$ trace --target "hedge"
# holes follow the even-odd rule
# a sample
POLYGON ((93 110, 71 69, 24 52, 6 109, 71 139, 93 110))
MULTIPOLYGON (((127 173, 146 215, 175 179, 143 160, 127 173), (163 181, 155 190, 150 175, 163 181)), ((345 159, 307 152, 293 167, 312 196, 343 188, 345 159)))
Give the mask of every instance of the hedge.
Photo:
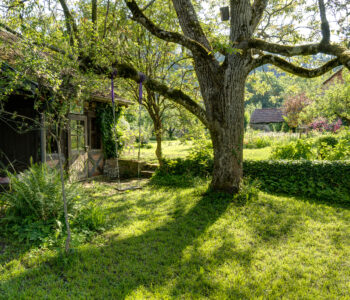
POLYGON ((244 161, 244 176, 248 176, 253 179, 257 179, 261 182, 263 190, 275 193, 286 193, 290 195, 299 195, 312 198, 322 199, 330 201, 345 202, 350 202, 350 161, 310 161, 306 160, 282 161, 262 160, 264 161, 244 161))
MULTIPOLYGON (((246 160, 243 164, 244 176, 253 179, 258 179, 261 183, 261 189, 268 192, 275 193, 282 193, 290 195, 297 195, 306 197, 338 202, 350 202, 350 161, 319 161, 297 160, 290 161, 284 160, 264 160, 258 161, 246 160)), ((185 174, 199 176, 206 176, 210 175, 212 168, 212 159, 200 162, 187 159, 165 160, 163 166, 159 171, 159 175, 165 174, 180 175, 185 174)))

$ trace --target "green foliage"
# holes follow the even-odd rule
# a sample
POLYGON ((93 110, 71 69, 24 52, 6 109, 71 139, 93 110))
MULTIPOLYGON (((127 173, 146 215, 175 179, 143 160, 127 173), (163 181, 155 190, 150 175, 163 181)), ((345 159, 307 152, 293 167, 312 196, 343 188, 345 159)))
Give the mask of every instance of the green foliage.
MULTIPOLYGON (((49 245, 63 243, 63 235, 66 229, 65 225, 62 194, 60 177, 57 171, 44 164, 32 164, 29 169, 19 174, 12 174, 8 172, 7 175, 10 179, 10 189, 0 194, 0 201, 4 208, 4 215, 0 220, 3 235, 14 237, 20 241, 24 241, 36 244, 43 244, 49 245)), ((65 186, 69 217, 72 222, 73 236, 73 240, 76 234, 82 235, 86 238, 93 234, 94 231, 101 231, 104 227, 106 223, 106 219, 105 215, 101 213, 100 209, 90 204, 86 199, 82 199, 83 190, 76 184, 71 184, 66 181, 65 186)))
POLYGON ((312 198, 321 199, 331 201, 350 202, 350 176, 346 176, 350 173, 350 161, 336 161, 332 162, 328 161, 308 161, 304 160, 300 161, 278 161, 266 160, 264 161, 244 161, 244 175, 260 181, 262 189, 269 192, 278 193, 283 193, 293 195, 300 195, 312 198))
MULTIPOLYGON (((103 151, 105 159, 114 158, 116 157, 116 138, 119 141, 118 146, 118 151, 122 152, 123 144, 120 139, 123 133, 117 129, 117 137, 115 137, 114 122, 113 111, 113 107, 109 104, 101 103, 97 103, 96 109, 97 123, 101 132, 102 140, 103 151)), ((119 110, 115 112, 116 124, 117 124, 119 119, 121 115, 121 110, 119 107, 119 110)))
POLYGON ((167 174, 174 175, 181 175, 185 174, 191 176, 202 176, 206 177, 210 175, 212 171, 213 165, 213 155, 211 141, 202 139, 201 140, 195 141, 191 150, 189 154, 185 159, 179 158, 172 160, 168 160, 164 159, 162 167, 158 169, 158 174, 161 175, 167 174))
POLYGON ((239 193, 234 196, 234 203, 239 206, 243 206, 247 204, 248 202, 253 201, 258 199, 258 197, 260 189, 260 182, 257 180, 250 180, 250 178, 244 178, 241 182, 240 186, 240 190, 239 193))
POLYGON ((334 145, 329 145, 328 143, 324 142, 318 144, 318 156, 320 159, 327 160, 345 160, 350 159, 350 140, 341 139, 334 145))
POLYGON ((345 160, 350 159, 350 144, 349 140, 346 135, 326 135, 318 138, 300 139, 291 142, 281 140, 280 142, 272 147, 270 158, 273 159, 282 159, 293 160, 306 159, 313 160, 311 159, 330 160, 345 160))
POLYGON ((327 144, 326 145, 334 147, 338 142, 337 138, 334 136, 329 135, 327 136, 322 136, 318 138, 317 143, 317 144, 321 145, 323 143, 327 144))
POLYGON ((309 159, 311 158, 313 153, 311 152, 312 145, 311 141, 304 139, 298 139, 297 141, 293 141, 287 144, 278 144, 272 147, 271 158, 272 159, 289 159, 293 160, 304 159, 309 159))
MULTIPOLYGON (((42 240, 49 234, 56 230, 60 230, 64 221, 63 212, 63 204, 60 178, 58 172, 44 165, 32 164, 30 168, 22 173, 16 174, 7 173, 11 183, 9 190, 0 195, 0 199, 5 203, 5 214, 4 218, 0 219, 1 224, 5 230, 17 236, 22 240, 33 241, 42 240)), ((74 184, 66 184, 66 193, 68 209, 71 212, 75 200, 79 197, 79 191, 74 184)))
POLYGON ((321 118, 326 118, 331 122, 341 118, 344 123, 348 123, 350 126, 350 72, 344 67, 342 71, 342 75, 343 81, 336 77, 331 80, 332 81, 325 84, 327 85, 320 85, 319 89, 315 92, 309 96, 313 101, 310 105, 305 108, 303 112, 303 116, 305 119, 310 121, 321 118))
POLYGON ((266 136, 250 136, 250 137, 244 140, 244 145, 243 143, 244 148, 249 149, 259 149, 271 146, 272 142, 272 140, 270 137, 266 136))
MULTIPOLYGON (((30 168, 19 174, 6 173, 10 180, 10 190, 1 195, 1 198, 7 202, 8 207, 7 212, 9 216, 20 219, 23 219, 27 217, 32 217, 43 222, 55 219, 61 219, 63 214, 63 204, 60 178, 57 171, 51 169, 44 164, 32 164, 30 168)), ((71 209, 74 201, 78 194, 74 185, 67 185, 66 191, 68 208, 71 209)))
POLYGON ((81 231, 82 230, 93 232, 96 231, 100 232, 104 230, 106 226, 107 222, 107 217, 105 211, 101 207, 97 205, 92 202, 85 203, 83 202, 75 209, 79 212, 72 222, 72 227, 77 228, 81 231))

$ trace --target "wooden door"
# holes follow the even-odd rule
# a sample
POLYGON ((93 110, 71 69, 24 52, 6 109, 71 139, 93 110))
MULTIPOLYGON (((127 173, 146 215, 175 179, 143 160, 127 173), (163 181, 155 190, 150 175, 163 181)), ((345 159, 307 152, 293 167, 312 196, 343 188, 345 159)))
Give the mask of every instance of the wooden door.
POLYGON ((83 179, 88 177, 88 157, 87 134, 87 117, 83 115, 70 114, 69 117, 68 142, 69 164, 69 168, 70 180, 75 181, 83 179))

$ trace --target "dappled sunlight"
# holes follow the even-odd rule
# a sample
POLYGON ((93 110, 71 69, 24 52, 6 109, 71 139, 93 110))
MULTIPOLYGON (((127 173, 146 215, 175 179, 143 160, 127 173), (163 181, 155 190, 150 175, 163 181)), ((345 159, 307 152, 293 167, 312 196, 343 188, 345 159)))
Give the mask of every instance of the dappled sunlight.
POLYGON ((313 203, 297 198, 275 196, 261 192, 258 199, 249 201, 244 206, 236 206, 229 197, 216 197, 212 194, 203 194, 208 186, 202 185, 190 188, 177 188, 148 186, 143 189, 126 193, 115 192, 113 185, 100 183, 91 187, 90 191, 109 216, 111 228, 96 237, 89 243, 80 246, 67 258, 52 250, 42 250, 34 255, 30 251, 4 265, 0 271, 0 291, 8 295, 34 295, 41 298, 49 292, 50 297, 72 297, 132 299, 149 297, 154 299, 169 298, 250 298, 260 296, 297 298, 306 292, 312 297, 330 294, 344 295, 349 271, 344 263, 350 253, 349 234, 350 211, 331 205, 313 203))

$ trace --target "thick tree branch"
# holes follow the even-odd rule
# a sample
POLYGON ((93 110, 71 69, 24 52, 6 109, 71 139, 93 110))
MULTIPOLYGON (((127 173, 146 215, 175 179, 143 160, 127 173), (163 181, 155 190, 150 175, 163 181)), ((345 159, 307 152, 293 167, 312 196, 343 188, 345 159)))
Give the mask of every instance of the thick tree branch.
POLYGON ((133 19, 142 25, 155 36, 161 39, 169 42, 173 42, 181 45, 187 48, 193 52, 193 53, 198 55, 204 58, 208 61, 214 63, 218 66, 218 63, 215 58, 213 53, 202 44, 194 40, 179 33, 166 31, 161 29, 145 16, 138 6, 134 0, 125 0, 128 7, 133 15, 133 19))
POLYGON ((255 0, 252 6, 252 10, 251 27, 252 32, 254 32, 261 20, 264 12, 267 6, 268 0, 255 0))
MULTIPOLYGON (((161 95, 183 106, 193 114, 209 129, 209 123, 207 119, 205 109, 203 108, 190 97, 180 90, 167 87, 166 85, 160 82, 146 76, 146 80, 143 82, 146 88, 152 91, 157 92, 161 95)), ((118 77, 126 78, 127 79, 131 79, 136 82, 140 82, 140 73, 136 69, 129 65, 124 63, 114 63, 113 68, 118 70, 118 77)), ((106 75, 106 70, 97 69, 97 73, 102 71, 106 75)))
POLYGON ((81 47, 81 41, 79 35, 77 26, 75 21, 69 9, 65 0, 59 0, 60 3, 64 13, 65 19, 67 26, 67 31, 70 32, 70 31, 72 28, 75 38, 77 39, 79 47, 81 47), (71 27, 71 29, 70 30, 70 25, 71 27))
POLYGON ((197 17, 196 12, 190 0, 172 0, 173 4, 177 14, 183 33, 188 37, 198 42, 202 45, 207 49, 212 50, 212 48, 206 36, 205 35, 197 17))
POLYGON ((292 46, 288 45, 283 45, 275 43, 267 42, 263 40, 255 38, 256 39, 251 39, 243 42, 238 45, 237 48, 244 49, 252 48, 273 53, 278 54, 289 57, 296 56, 314 55, 320 52, 326 53, 326 49, 325 46, 322 52, 321 47, 319 43, 292 46))
POLYGON ((321 44, 329 44, 330 40, 330 29, 328 21, 326 15, 326 11, 325 7, 324 0, 318 0, 320 13, 321 22, 321 26, 322 38, 321 44))
POLYGON ((271 64, 278 67, 283 70, 287 72, 301 77, 310 78, 317 77, 322 75, 336 67, 342 65, 338 58, 333 59, 329 61, 320 67, 313 69, 309 69, 297 66, 291 63, 280 57, 272 55, 264 55, 255 61, 254 68, 267 64, 271 64))
POLYGON ((334 56, 338 58, 340 63, 342 64, 350 70, 350 50, 343 46, 339 44, 325 44, 321 43, 317 44, 312 44, 293 46, 283 45, 272 43, 266 42, 260 39, 253 39, 240 43, 236 48, 247 49, 251 48, 265 51, 271 53, 282 55, 288 57, 299 56, 314 55, 320 53, 322 53, 334 56))

